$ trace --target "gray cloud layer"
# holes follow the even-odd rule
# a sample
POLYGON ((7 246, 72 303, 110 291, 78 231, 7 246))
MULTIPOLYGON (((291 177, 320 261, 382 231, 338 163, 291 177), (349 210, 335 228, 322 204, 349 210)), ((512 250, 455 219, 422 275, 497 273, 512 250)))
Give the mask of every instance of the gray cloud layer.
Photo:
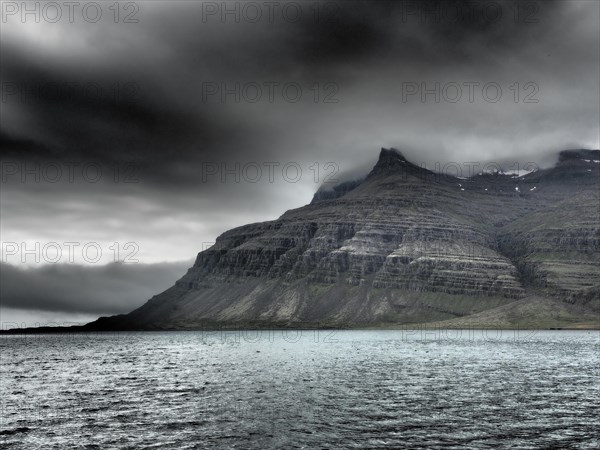
MULTIPOLYGON (((526 2, 537 5, 537 9, 515 21, 514 1, 489 2, 497 7, 486 12, 474 2, 420 2, 421 8, 413 12, 410 2, 349 2, 333 3, 332 12, 315 21, 310 5, 304 4, 301 20, 292 23, 275 14, 273 22, 249 23, 243 13, 238 24, 233 16, 207 15, 202 2, 141 2, 137 23, 88 22, 21 24, 10 17, 3 31, 2 83, 21 83, 22 89, 43 89, 25 103, 19 94, 8 95, 2 129, 3 146, 7 154, 111 163, 133 161, 145 167, 145 179, 172 188, 197 185, 202 161, 294 161, 326 158, 343 164, 366 163, 380 144, 405 148, 427 161, 469 158, 508 158, 597 144, 598 102, 598 3, 582 1, 526 2), (504 91, 496 104, 484 100, 478 85, 473 103, 469 103, 466 82, 498 83, 504 91), (264 83, 293 83, 304 88, 298 103, 287 103, 279 88, 275 88, 274 102, 270 104, 264 83), (438 104, 431 94, 422 102, 419 94, 403 99, 403 82, 433 89, 438 81, 443 96, 438 104), (48 84, 97 83, 105 92, 98 96, 79 88, 54 94, 48 84), (223 103, 218 93, 203 99, 203 89, 233 88, 239 82, 240 103, 230 94, 223 103), (444 101, 442 87, 455 82, 464 90, 459 103, 444 101), (252 82, 262 86, 263 95, 257 103, 244 102, 243 88, 252 82), (438 20, 423 7, 444 6, 445 15, 438 20), (455 24, 449 5, 463 6, 455 24), (519 82, 520 100, 515 104, 512 89, 519 82), (315 103, 313 84, 319 83, 319 101, 315 103), (522 103, 528 93, 539 103, 522 103), (125 89, 117 95, 110 88, 116 84, 125 89), (328 93, 338 103, 322 103, 328 93)), ((449 87, 448 96, 455 98, 454 88, 449 87)))
POLYGON ((115 263, 99 266, 83 266, 66 264, 48 265, 42 267, 23 269, 4 263, 0 263, 2 307, 7 308, 27 310, 105 315, 109 315, 129 312, 142 304, 154 295, 168 288, 192 266, 193 261, 156 264, 119 264, 115 263))

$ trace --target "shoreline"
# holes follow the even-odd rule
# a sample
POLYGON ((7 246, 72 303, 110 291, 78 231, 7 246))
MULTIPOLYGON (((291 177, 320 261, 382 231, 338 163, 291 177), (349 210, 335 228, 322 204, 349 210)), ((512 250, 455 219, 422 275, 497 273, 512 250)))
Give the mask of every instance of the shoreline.
POLYGON ((213 334, 217 332, 227 332, 266 331, 271 332, 296 330, 301 331, 398 331, 406 332, 425 331, 515 331, 523 332, 532 331, 600 331, 600 323, 596 324, 580 324, 575 326, 553 327, 513 326, 482 325, 464 326, 444 326, 428 324, 387 325, 357 326, 340 327, 336 326, 294 326, 269 325, 259 326, 253 326, 248 324, 215 326, 184 328, 139 328, 105 329, 86 328, 86 326, 57 327, 39 327, 17 328, 5 330, 0 330, 0 335, 32 335, 55 334, 107 334, 114 333, 121 334, 125 333, 186 332, 204 332, 213 334))

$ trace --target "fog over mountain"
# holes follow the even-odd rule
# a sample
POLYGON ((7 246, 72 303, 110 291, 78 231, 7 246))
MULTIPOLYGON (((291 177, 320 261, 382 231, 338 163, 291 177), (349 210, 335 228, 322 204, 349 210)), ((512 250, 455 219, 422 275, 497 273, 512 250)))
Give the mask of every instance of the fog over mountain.
POLYGON ((80 314, 117 314, 176 280, 175 271, 215 242, 217 236, 233 227, 278 218, 284 211, 310 203, 320 186, 325 192, 340 182, 362 178, 377 163, 379 147, 398 147, 408 160, 433 171, 446 169, 466 178, 469 169, 493 162, 506 168, 525 168, 531 161, 541 169, 553 167, 563 149, 599 149, 600 95, 599 91, 600 9, 598 2, 577 1, 495 2, 485 8, 475 2, 455 1, 428 2, 376 1, 329 2, 317 8, 312 2, 284 2, 272 14, 262 5, 259 19, 241 3, 227 3, 236 13, 223 15, 221 2, 140 2, 135 10, 122 9, 117 21, 106 4, 98 21, 85 20, 78 8, 69 22, 66 6, 59 21, 21 19, 21 11, 2 6, 0 79, 2 84, 0 219, 2 247, 2 322, 15 317, 32 323, 42 317, 40 311, 80 314), (89 295, 80 302, 67 290, 75 276, 89 281, 89 295), (110 270, 124 271, 133 278, 129 286, 105 282, 110 270), (35 292, 23 289, 25 271, 35 279, 35 292), (136 268, 111 264, 129 257, 136 268), (125 291, 124 300, 111 301, 125 291))

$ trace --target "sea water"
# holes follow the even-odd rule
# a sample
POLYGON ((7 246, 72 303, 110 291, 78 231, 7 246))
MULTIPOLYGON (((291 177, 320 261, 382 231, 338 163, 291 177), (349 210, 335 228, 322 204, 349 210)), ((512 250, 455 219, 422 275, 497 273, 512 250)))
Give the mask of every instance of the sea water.
POLYGON ((0 446, 11 449, 64 448, 251 448, 404 448, 408 449, 563 448, 597 448, 600 427, 599 390, 600 335, 598 331, 414 330, 358 331, 236 330, 232 331, 151 332, 0 336, 0 383, 1 395, 0 446))

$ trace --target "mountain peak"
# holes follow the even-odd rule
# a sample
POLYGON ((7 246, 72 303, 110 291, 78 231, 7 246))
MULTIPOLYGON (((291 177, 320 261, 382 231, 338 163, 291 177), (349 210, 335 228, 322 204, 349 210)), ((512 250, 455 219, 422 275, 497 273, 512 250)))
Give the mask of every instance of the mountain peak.
POLYGON ((382 147, 380 153, 378 160, 376 164, 373 168, 370 175, 380 174, 379 173, 391 171, 397 171, 398 169, 406 166, 406 164, 411 164, 403 155, 399 150, 392 148, 387 149, 382 147))
POLYGON ((401 152, 394 148, 382 148, 377 162, 367 177, 368 178, 382 174, 400 174, 405 175, 409 174, 422 177, 432 175, 433 172, 418 166, 407 160, 401 152))
POLYGON ((401 161, 406 162, 408 161, 400 151, 392 147, 388 149, 382 147, 379 155, 378 164, 382 162, 388 163, 396 161, 401 161))

